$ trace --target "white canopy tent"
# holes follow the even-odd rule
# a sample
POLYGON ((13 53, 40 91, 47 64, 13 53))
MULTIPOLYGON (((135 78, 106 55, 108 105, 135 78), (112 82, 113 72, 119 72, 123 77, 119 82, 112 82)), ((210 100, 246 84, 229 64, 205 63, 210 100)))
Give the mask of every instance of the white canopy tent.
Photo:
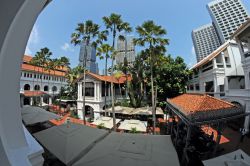
POLYGON ((27 106, 23 106, 23 108, 21 110, 22 119, 25 125, 29 125, 38 123, 60 118, 61 117, 57 115, 39 107, 30 106, 26 105, 27 106))
POLYGON ((245 152, 240 149, 239 149, 235 151, 218 157, 203 161, 203 164, 206 166, 250 166, 250 157, 245 152))
POLYGON ((170 136, 156 136, 137 134, 130 134, 124 133, 122 134, 113 132, 106 137, 101 141, 94 147, 84 156, 80 160, 73 164, 73 166, 134 166, 161 166, 165 165, 174 166, 179 166, 179 162, 177 154, 172 142, 170 136))
MULTIPOLYGON (((126 107, 120 106, 116 106, 114 107, 115 113, 119 114, 132 115, 152 115, 152 107, 144 107, 136 108, 126 107)), ((164 113, 160 107, 157 107, 156 110, 156 115, 164 115, 164 113)), ((112 113, 112 108, 110 108, 106 110, 109 112, 112 113)))
MULTIPOLYGON (((112 129, 113 127, 113 118, 109 117, 101 117, 95 120, 95 121, 90 124, 95 125, 97 126, 102 124, 105 128, 112 129)), ((122 120, 120 119, 116 119, 116 124, 120 122, 122 120)))
POLYGON ((125 120, 122 122, 121 123, 118 129, 123 130, 127 130, 129 131, 133 129, 133 128, 137 129, 135 130, 141 132, 146 132, 147 130, 147 122, 142 121, 133 119, 129 119, 131 120, 125 120))

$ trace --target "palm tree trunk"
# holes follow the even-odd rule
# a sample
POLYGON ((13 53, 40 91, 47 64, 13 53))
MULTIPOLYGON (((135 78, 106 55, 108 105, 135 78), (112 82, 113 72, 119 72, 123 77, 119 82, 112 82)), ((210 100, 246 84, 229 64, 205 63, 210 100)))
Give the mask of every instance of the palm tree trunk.
POLYGON ((152 59, 152 55, 151 54, 153 53, 150 53, 150 58, 151 66, 150 64, 151 79, 151 86, 152 100, 152 107, 153 121, 153 134, 155 135, 156 120, 155 113, 155 105, 154 101, 155 99, 154 94, 154 90, 153 75, 153 66, 152 59))
MULTIPOLYGON (((106 92, 107 86, 107 82, 105 79, 105 88, 104 86, 105 90, 105 94, 104 103, 105 112, 105 116, 107 116, 106 106, 107 102, 106 104, 107 100, 106 102, 107 98, 106 100, 107 94, 107 90, 106 92)), ((105 65, 105 76, 107 76, 107 58, 108 58, 106 54, 105 65)))
POLYGON ((85 103, 85 92, 86 82, 85 84, 86 80, 86 68, 87 54, 87 41, 85 44, 85 48, 84 63, 84 75, 83 82, 84 80, 83 85, 83 106, 82 110, 83 114, 83 122, 85 126, 86 124, 86 119, 85 114, 86 116, 85 103))
MULTIPOLYGON (((113 123, 113 130, 116 131, 116 121, 115 117, 114 102, 114 87, 113 83, 114 84, 112 80, 111 82, 111 93, 112 103, 112 107, 113 123)), ((114 25, 113 34, 113 39, 112 48, 114 49, 116 32, 115 27, 114 25)), ((110 57, 112 58, 111 73, 111 76, 113 76, 114 64, 114 57, 110 57)))

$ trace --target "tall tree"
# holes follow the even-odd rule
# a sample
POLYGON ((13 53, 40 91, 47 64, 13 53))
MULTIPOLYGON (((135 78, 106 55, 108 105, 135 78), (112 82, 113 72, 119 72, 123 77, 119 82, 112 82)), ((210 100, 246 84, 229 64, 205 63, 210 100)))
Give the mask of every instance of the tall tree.
POLYGON ((96 39, 99 35, 100 34, 99 29, 99 25, 94 23, 90 20, 88 20, 82 23, 78 23, 74 33, 72 33, 71 38, 71 44, 72 42, 75 46, 78 45, 85 44, 84 60, 84 64, 85 70, 84 70, 83 89, 83 106, 82 110, 83 114, 83 120, 84 124, 86 124, 85 115, 85 84, 86 78, 85 80, 86 74, 86 70, 87 52, 87 47, 91 46, 95 47, 97 46, 97 42, 96 39))
MULTIPOLYGON (((44 79, 45 77, 45 76, 44 71, 47 65, 51 55, 52 55, 52 51, 51 53, 50 50, 46 47, 41 49, 40 48, 40 52, 39 50, 35 55, 35 57, 31 60, 31 64, 41 67, 42 71, 41 70, 41 75, 43 75, 44 73, 44 79)), ((43 77, 39 77, 41 78, 41 85, 40 89, 42 87, 42 83, 43 77)), ((42 101, 40 101, 40 104, 42 104, 42 101)))
MULTIPOLYGON (((112 36, 112 47, 114 51, 116 36, 117 38, 117 31, 118 33, 123 32, 131 32, 132 30, 128 22, 123 22, 123 21, 120 15, 113 13, 111 15, 107 17, 103 17, 103 21, 106 27, 109 31, 112 36)), ((116 131, 116 123, 114 107, 114 89, 113 82, 111 82, 111 91, 112 105, 113 123, 113 130, 116 131)), ((111 73, 111 75, 113 75, 114 67, 114 56, 112 56, 111 73)), ((124 40, 124 36, 118 34, 119 39, 124 40)), ((115 55, 114 53, 113 55, 115 55)))
MULTIPOLYGON (((97 56, 101 57, 100 58, 100 59, 104 59, 105 57, 105 76, 107 76, 107 69, 108 71, 107 67, 108 59, 110 58, 111 54, 111 53, 113 50, 113 48, 108 44, 104 44, 100 45, 97 49, 97 56)), ((107 82, 105 79, 105 92, 104 96, 105 94, 104 102, 105 106, 104 104, 105 108, 105 116, 107 116, 106 107, 107 103, 106 99, 107 93, 107 82)))
POLYGON ((136 45, 143 46, 147 47, 149 54, 150 67, 151 77, 151 85, 152 103, 153 123, 153 133, 155 134, 156 117, 155 112, 156 110, 154 90, 154 85, 153 66, 153 59, 155 55, 156 57, 155 50, 156 46, 164 46, 168 44, 168 39, 163 37, 166 35, 166 30, 161 26, 157 25, 151 20, 144 22, 141 26, 137 26, 136 29, 137 34, 138 32, 139 37, 134 40, 134 42, 136 45))

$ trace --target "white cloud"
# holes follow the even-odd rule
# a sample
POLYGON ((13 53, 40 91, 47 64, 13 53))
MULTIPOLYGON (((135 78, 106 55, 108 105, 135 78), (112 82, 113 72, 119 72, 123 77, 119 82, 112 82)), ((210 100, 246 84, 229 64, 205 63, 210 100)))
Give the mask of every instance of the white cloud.
POLYGON ((67 43, 63 43, 65 44, 61 46, 61 49, 65 51, 75 52, 74 51, 74 49, 70 46, 71 45, 67 43))
POLYGON ((37 25, 34 25, 34 26, 31 32, 28 42, 26 47, 25 54, 32 54, 31 47, 39 43, 40 39, 40 37, 37 25))

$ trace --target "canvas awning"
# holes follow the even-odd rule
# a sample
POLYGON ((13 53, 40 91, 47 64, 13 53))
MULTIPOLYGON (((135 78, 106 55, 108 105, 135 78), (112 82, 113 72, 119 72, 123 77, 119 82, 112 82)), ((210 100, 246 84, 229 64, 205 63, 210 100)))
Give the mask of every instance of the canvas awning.
MULTIPOLYGON (((143 107, 139 108, 136 108, 133 112, 134 115, 152 115, 152 107, 143 107)), ((160 107, 157 107, 156 110, 156 115, 164 115, 164 113, 160 107)))
POLYGON ((29 125, 38 123, 60 118, 61 117, 57 115, 39 107, 29 106, 30 105, 25 105, 21 110, 22 119, 25 125, 29 125))
POLYGON ((235 151, 218 157, 203 161, 204 166, 226 166, 224 165, 233 166, 250 166, 250 158, 245 152, 240 149, 239 149, 235 151))
POLYGON ((134 129, 133 128, 137 129, 135 130, 141 132, 146 132, 147 128, 147 122, 140 121, 140 120, 131 119, 129 120, 125 120, 122 122, 121 123, 118 129, 122 130, 126 130, 130 131, 134 129))
POLYGON ((95 143, 102 139, 104 137, 108 134, 108 131, 92 128, 82 125, 78 124, 68 123, 69 124, 64 124, 59 126, 55 126, 53 127, 34 134, 34 136, 41 144, 66 165, 70 165, 81 157, 88 152, 91 147, 95 145, 95 143))
MULTIPOLYGON (((90 124, 95 125, 97 126, 102 124, 105 128, 112 129, 113 127, 113 118, 109 117, 101 117, 90 124)), ((116 119, 116 124, 120 122, 122 120, 120 119, 116 119)))
MULTIPOLYGON (((128 115, 152 115, 152 107, 146 107, 136 108, 126 107, 120 106, 116 106, 114 107, 115 113, 116 113, 128 115)), ((156 115, 164 115, 164 114, 161 108, 157 107, 156 110, 156 115)), ((107 109, 107 111, 112 113, 112 108, 108 108, 110 109, 107 109)))
POLYGON ((107 136, 104 140, 100 142, 94 147, 83 157, 72 166, 135 166, 161 166, 165 165, 174 166, 179 166, 179 162, 177 154, 172 142, 170 136, 157 136, 137 134, 125 134, 127 133, 122 134, 113 132, 107 136))

